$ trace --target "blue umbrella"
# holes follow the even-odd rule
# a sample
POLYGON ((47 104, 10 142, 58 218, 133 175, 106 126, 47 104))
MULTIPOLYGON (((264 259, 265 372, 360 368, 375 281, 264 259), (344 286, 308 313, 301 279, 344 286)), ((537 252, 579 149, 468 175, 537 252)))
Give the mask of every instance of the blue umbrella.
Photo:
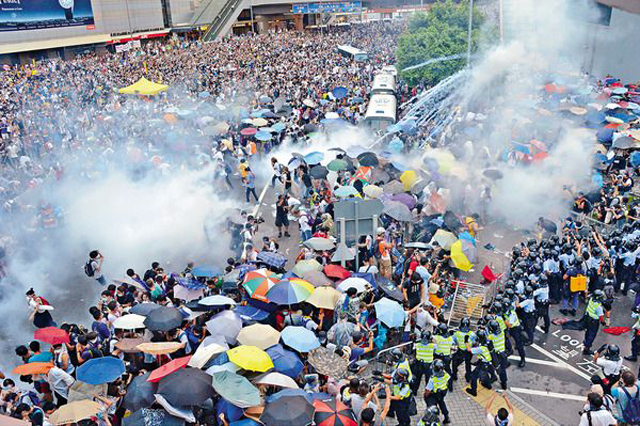
POLYGON ((267 354, 270 356, 274 365, 274 370, 295 379, 302 373, 304 366, 297 354, 293 352, 286 350, 279 344, 278 344, 266 349, 267 354))
POLYGON ((285 124, 281 122, 278 122, 274 124, 270 127, 276 132, 279 133, 285 130, 286 126, 285 124))
POLYGON ((602 143, 611 143, 613 138, 613 135, 615 130, 616 129, 603 127, 604 128, 599 129, 596 134, 597 138, 598 141, 602 143))
POLYGON ((269 313, 265 311, 255 307, 246 305, 248 306, 238 306, 235 310, 236 314, 238 314, 244 322, 249 321, 262 321, 268 318, 269 313))
POLYGON ((324 153, 316 151, 314 151, 304 156, 304 159, 307 164, 311 164, 312 165, 321 163, 324 159, 324 153))
POLYGON ((276 268, 284 268, 287 261, 287 258, 283 254, 275 252, 265 252, 263 251, 258 254, 257 258, 258 262, 264 263, 265 265, 270 266, 276 268))
POLYGON ((344 87, 337 87, 332 90, 333 97, 337 99, 342 99, 347 96, 348 92, 348 89, 344 87))
POLYGON ((245 418, 238 421, 230 423, 229 426, 261 426, 261 424, 251 419, 245 418))
POLYGON ((178 284, 190 290, 196 290, 206 288, 206 283, 203 283, 197 280, 187 278, 177 277, 176 280, 178 284))
POLYGON ((244 413, 242 408, 236 406, 231 403, 223 398, 220 398, 216 404, 216 412, 219 414, 224 413, 226 418, 228 422, 237 422, 243 417, 244 413))
POLYGON ((160 305, 154 303, 148 302, 146 303, 142 303, 134 306, 130 309, 130 313, 136 314, 139 315, 146 316, 152 311, 156 309, 160 308, 160 305))
POLYGON ((404 147, 404 143, 398 138, 396 138, 389 142, 389 146, 388 146, 391 151, 396 153, 400 153, 404 147))
POLYGON ((200 266, 193 268, 191 272, 193 276, 200 277, 206 277, 208 278, 218 276, 223 274, 225 272, 221 268, 213 266, 200 266))
POLYGON ((304 327, 298 326, 287 326, 282 332, 280 336, 284 344, 300 352, 309 352, 314 349, 320 347, 320 342, 313 332, 304 327))
POLYGON ((597 111, 590 111, 584 116, 585 120, 588 124, 595 125, 599 125, 605 122, 606 120, 606 116, 604 113, 597 111))
POLYGON ((123 361, 118 358, 108 356, 110 357, 104 357, 91 359, 77 368, 77 380, 84 382, 91 385, 98 385, 111 382, 120 377, 125 371, 125 367, 123 361))
POLYGON ((285 389, 273 394, 266 398, 266 403, 271 403, 276 400, 283 397, 296 396, 301 396, 308 400, 311 403, 313 403, 312 395, 301 389, 285 389))
POLYGON ((364 102, 364 98, 357 96, 352 99, 352 103, 355 104, 360 104, 364 102))
POLYGON ((386 325, 391 328, 401 327, 403 325, 406 315, 404 310, 400 304, 387 298, 383 298, 374 303, 377 318, 386 325))
POLYGON ((201 92, 197 95, 201 98, 206 98, 210 96, 210 93, 208 91, 205 91, 201 92))
POLYGON ((263 141, 267 141, 271 140, 272 136, 269 132, 262 130, 255 134, 255 138, 258 140, 263 141))
POLYGON ((630 155, 630 161, 633 167, 638 167, 636 166, 640 165, 640 152, 636 151, 630 155))

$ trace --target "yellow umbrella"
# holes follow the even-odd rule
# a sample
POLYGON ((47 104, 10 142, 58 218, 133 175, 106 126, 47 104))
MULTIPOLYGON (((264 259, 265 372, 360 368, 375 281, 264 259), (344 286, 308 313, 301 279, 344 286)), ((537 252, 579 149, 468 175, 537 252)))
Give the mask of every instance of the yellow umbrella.
POLYGON ((119 93, 123 94, 146 95, 155 95, 167 90, 169 86, 157 83, 152 82, 143 77, 135 83, 129 86, 119 89, 119 93))
POLYGON ((272 327, 268 325, 256 323, 256 324, 243 328, 237 336, 237 340, 241 345, 254 346, 263 350, 277 344, 280 339, 280 333, 272 327))
POLYGON ((269 123, 263 118, 256 118, 252 120, 252 124, 257 127, 263 127, 267 125, 269 123))
POLYGON ((469 271, 473 266, 473 265, 462 251, 462 243, 460 239, 451 245, 451 258, 453 262, 455 267, 463 271, 469 271))
POLYGON ((414 171, 413 170, 409 170, 404 172, 403 172, 400 177, 400 181, 403 183, 405 191, 409 191, 413 185, 418 179, 419 178, 418 174, 414 171))
POLYGON ((155 355, 170 354, 179 350, 182 346, 182 344, 178 342, 149 342, 138 345, 138 349, 143 352, 155 355))
POLYGON ((340 292, 332 287, 322 286, 324 287, 318 287, 315 291, 306 302, 318 308, 333 310, 337 302, 341 296, 340 292))
POLYGON ((273 362, 267 353, 259 348, 254 346, 250 346, 242 345, 227 351, 227 354, 230 361, 242 369, 250 371, 265 372, 272 368, 273 368, 273 362))
POLYGON ((73 402, 62 406, 49 417, 50 422, 55 425, 61 425, 80 422, 79 421, 95 416, 103 407, 98 403, 87 399, 79 401, 73 402))

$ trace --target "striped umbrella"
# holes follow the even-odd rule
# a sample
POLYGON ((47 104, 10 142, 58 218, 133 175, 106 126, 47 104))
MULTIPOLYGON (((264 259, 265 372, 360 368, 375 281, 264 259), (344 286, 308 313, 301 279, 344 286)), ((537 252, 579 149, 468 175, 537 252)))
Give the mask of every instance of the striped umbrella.
POLYGON ((261 301, 268 302, 269 300, 266 295, 269 290, 277 283, 279 279, 275 273, 263 268, 246 273, 243 284, 244 289, 246 290, 250 297, 261 301))
POLYGON ((266 298, 272 302, 282 305, 289 305, 299 303, 309 298, 315 289, 311 284, 303 280, 292 278, 292 279, 280 281, 271 288, 267 293, 266 298))

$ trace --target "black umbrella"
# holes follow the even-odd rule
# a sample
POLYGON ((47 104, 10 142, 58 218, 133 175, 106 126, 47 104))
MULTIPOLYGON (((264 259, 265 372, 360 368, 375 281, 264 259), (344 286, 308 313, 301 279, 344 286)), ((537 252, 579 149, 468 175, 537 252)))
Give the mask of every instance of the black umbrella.
POLYGON ((150 314, 153 310, 157 309, 161 306, 160 305, 153 303, 142 303, 132 307, 130 310, 130 313, 146 316, 150 314))
POLYGON ((323 179, 327 176, 329 171, 328 170, 325 166, 317 165, 313 167, 312 167, 309 172, 310 176, 315 179, 323 179))
POLYGON ((313 405, 303 396, 299 395, 295 396, 283 396, 267 404, 265 409, 259 420, 266 426, 305 426, 311 424, 315 410, 313 405))
POLYGON ((490 179, 495 180, 501 179, 503 177, 503 173, 500 171, 496 169, 487 169, 483 171, 483 175, 490 179))
POLYGON ((403 293, 393 282, 386 278, 380 277, 377 281, 378 288, 379 288, 384 292, 386 296, 399 302, 403 302, 403 293))
POLYGON ((370 167, 374 167, 378 165, 379 163, 378 159, 375 153, 371 152, 364 152, 357 156, 357 160, 361 166, 370 167))
POLYGON ((263 113, 262 117, 268 119, 276 118, 277 117, 276 114, 270 111, 263 113))
POLYGON ((123 399, 123 407, 133 412, 150 407, 155 401, 154 395, 157 389, 157 383, 148 382, 147 380, 151 373, 146 373, 146 374, 135 377, 127 388, 127 392, 123 399))
POLYGON ((139 411, 138 411, 123 419, 122 426, 184 426, 184 420, 169 415, 166 411, 162 410, 150 409, 145 408, 139 411))
POLYGON ((637 146, 636 141, 632 138, 628 136, 621 136, 613 141, 612 147, 614 148, 621 149, 628 149, 633 148, 637 146))
POLYGON ((183 316, 177 308, 162 306, 155 309, 150 312, 145 319, 144 324, 149 331, 168 331, 178 327, 182 324, 183 316))
POLYGON ((158 393, 165 397, 173 406, 190 406, 199 405, 208 399, 214 396, 215 392, 212 386, 212 377, 201 369, 187 368, 183 368, 172 373, 162 379, 158 387, 158 393))
POLYGON ((457 232, 461 226, 462 226, 460 221, 456 215, 452 212, 450 211, 446 211, 443 217, 443 220, 444 224, 448 230, 454 233, 458 233, 457 232))

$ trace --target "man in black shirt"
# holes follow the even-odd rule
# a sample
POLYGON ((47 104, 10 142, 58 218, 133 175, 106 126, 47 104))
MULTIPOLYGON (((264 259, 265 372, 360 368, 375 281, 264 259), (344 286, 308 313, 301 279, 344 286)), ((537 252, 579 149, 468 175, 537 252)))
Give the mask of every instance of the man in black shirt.
POLYGON ((403 289, 402 289, 404 298, 409 304, 410 308, 417 306, 421 301, 421 297, 423 293, 423 288, 424 282, 420 275, 414 272, 403 284, 403 289))

